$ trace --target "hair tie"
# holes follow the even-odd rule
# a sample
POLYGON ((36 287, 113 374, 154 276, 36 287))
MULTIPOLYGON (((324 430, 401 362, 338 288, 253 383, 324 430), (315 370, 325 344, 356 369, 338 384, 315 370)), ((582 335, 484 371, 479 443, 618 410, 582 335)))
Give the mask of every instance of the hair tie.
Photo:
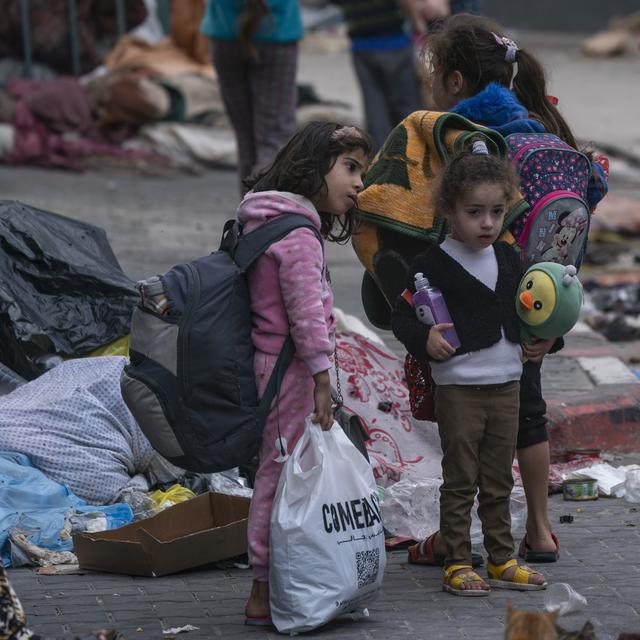
POLYGON ((517 53, 519 48, 515 41, 505 36, 500 36, 493 32, 491 32, 497 44, 502 47, 506 48, 505 61, 513 65, 512 75, 509 86, 509 89, 513 89, 514 80, 518 72, 517 53))
POLYGON ((472 149, 470 153, 480 155, 489 155, 489 151, 485 141, 481 140, 477 140, 472 143, 472 149))
POLYGON ((493 32, 491 32, 498 45, 506 48, 505 59, 507 62, 512 63, 516 62, 516 58, 519 48, 515 41, 505 36, 500 36, 493 32))

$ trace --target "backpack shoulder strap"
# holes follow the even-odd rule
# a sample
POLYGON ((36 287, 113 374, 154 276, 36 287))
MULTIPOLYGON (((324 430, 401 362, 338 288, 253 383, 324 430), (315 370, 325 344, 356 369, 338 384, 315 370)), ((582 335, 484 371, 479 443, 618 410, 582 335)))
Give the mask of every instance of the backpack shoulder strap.
POLYGON ((295 354, 295 345, 290 333, 286 339, 280 352, 273 370, 265 388, 262 398, 260 399, 257 411, 260 422, 264 424, 269 413, 273 400, 279 395, 281 384, 287 369, 295 354))
POLYGON ((322 246, 322 238, 318 229, 312 222, 297 214, 285 214, 265 224, 245 235, 238 235, 236 244, 230 252, 238 267, 245 272, 273 243, 283 238, 295 229, 303 227, 310 229, 316 236, 322 246))
MULTIPOLYGON (((285 214, 259 227, 246 235, 242 235, 238 222, 229 221, 225 226, 221 248, 228 251, 239 268, 244 272, 267 250, 270 245, 279 240, 295 229, 303 227, 308 228, 313 231, 323 247, 323 242, 319 231, 314 224, 299 214, 285 214)), ((274 398, 278 395, 283 377, 295 353, 295 346, 292 338, 289 333, 279 355, 258 407, 258 419, 264 424, 274 398)))

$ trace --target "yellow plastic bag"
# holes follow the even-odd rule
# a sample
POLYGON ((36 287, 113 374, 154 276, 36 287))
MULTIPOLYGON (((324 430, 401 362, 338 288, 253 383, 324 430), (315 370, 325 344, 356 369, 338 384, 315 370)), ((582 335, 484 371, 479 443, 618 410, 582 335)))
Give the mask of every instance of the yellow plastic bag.
POLYGON ((173 505, 190 499, 196 497, 196 494, 191 490, 178 484, 173 484, 167 491, 157 490, 149 494, 150 499, 154 502, 156 511, 161 511, 173 505))
POLYGON ((122 356, 129 357, 129 342, 130 336, 129 334, 103 346, 101 346, 85 355, 89 357, 110 356, 122 356))

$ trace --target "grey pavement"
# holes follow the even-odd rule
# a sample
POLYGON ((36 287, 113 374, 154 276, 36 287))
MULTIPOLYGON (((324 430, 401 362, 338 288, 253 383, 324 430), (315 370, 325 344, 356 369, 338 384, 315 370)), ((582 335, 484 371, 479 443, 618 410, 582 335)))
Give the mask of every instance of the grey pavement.
MULTIPOLYGON (((44 576, 27 569, 13 569, 9 575, 25 609, 30 626, 43 635, 72 637, 99 628, 118 628, 127 639, 148 640, 162 638, 162 630, 190 624, 200 628, 180 635, 185 640, 217 638, 274 638, 276 633, 243 626, 243 609, 251 584, 250 571, 237 569, 204 569, 161 578, 143 578, 88 572, 82 575, 44 576)), ((640 631, 640 505, 632 505, 620 499, 601 499, 591 502, 565 502, 559 494, 551 497, 550 518, 561 541, 561 556, 558 564, 538 565, 550 582, 567 582, 588 599, 588 609, 562 616, 559 622, 566 629, 575 630, 591 619, 599 639, 615 639, 621 631, 640 631), (559 515, 574 515, 573 524, 559 524, 559 515)), ((503 637, 506 606, 509 599, 515 608, 542 610, 544 592, 520 592, 494 589, 489 597, 479 599, 459 598, 442 592, 440 572, 437 568, 412 566, 406 563, 406 550, 388 553, 388 564, 381 596, 369 609, 371 617, 355 620, 347 616, 307 635, 313 638, 349 638, 367 640, 428 640, 465 638, 498 639, 503 637)), ((517 531, 516 544, 523 533, 517 531)))
MULTIPOLYGON (((235 173, 228 171, 208 171, 200 177, 177 175, 154 177, 113 170, 81 174, 26 168, 0 167, 0 198, 19 200, 104 227, 125 273, 134 279, 165 271, 171 265, 203 255, 217 247, 224 220, 233 215, 237 202, 235 173)), ((183 638, 270 637, 267 632, 242 627, 242 608, 250 587, 250 572, 238 570, 205 570, 154 579, 88 573, 80 576, 43 576, 26 569, 10 570, 10 575, 26 609, 32 626, 43 634, 71 636, 99 627, 117 627, 129 638, 162 638, 162 629, 190 624, 200 627, 183 638)), ((549 580, 569 582, 589 599, 590 610, 563 618, 564 627, 577 628, 587 619, 594 621, 600 638, 615 638, 621 629, 640 631, 639 513, 621 500, 602 500, 577 506, 556 496, 551 501, 552 521, 562 541, 562 561, 546 568, 549 580), (570 513, 576 518, 572 525, 558 525, 559 515, 570 513)), ((368 619, 341 621, 311 635, 318 638, 502 638, 506 602, 510 598, 515 606, 540 609, 543 599, 541 593, 494 592, 488 599, 468 600, 441 593, 438 570, 405 565, 405 552, 391 552, 383 593, 368 619)), ((605 139, 617 145, 640 146, 635 106, 640 102, 637 59, 591 61, 578 56, 570 38, 522 34, 521 43, 531 42, 551 67, 552 87, 579 135, 605 139)), ((347 53, 324 54, 304 49, 300 67, 300 80, 312 80, 323 97, 346 100, 361 108, 347 53)), ((350 247, 328 246, 337 306, 363 319, 359 289, 362 270, 350 247)), ((640 197, 640 185, 634 172, 620 165, 623 170, 612 181, 612 193, 640 197)), ((567 376, 554 368, 553 373, 559 380, 567 376)))

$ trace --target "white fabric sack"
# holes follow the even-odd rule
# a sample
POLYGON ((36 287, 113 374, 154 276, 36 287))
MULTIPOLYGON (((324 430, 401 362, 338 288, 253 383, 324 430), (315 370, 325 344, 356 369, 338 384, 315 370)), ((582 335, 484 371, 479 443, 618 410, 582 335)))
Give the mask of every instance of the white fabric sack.
POLYGON ((272 621, 279 632, 299 632, 311 630, 344 613, 362 610, 375 599, 381 586, 386 562, 383 530, 374 478, 370 465, 335 422, 331 429, 324 432, 307 418, 305 431, 284 466, 276 492, 271 520, 270 541, 270 600, 272 621))

